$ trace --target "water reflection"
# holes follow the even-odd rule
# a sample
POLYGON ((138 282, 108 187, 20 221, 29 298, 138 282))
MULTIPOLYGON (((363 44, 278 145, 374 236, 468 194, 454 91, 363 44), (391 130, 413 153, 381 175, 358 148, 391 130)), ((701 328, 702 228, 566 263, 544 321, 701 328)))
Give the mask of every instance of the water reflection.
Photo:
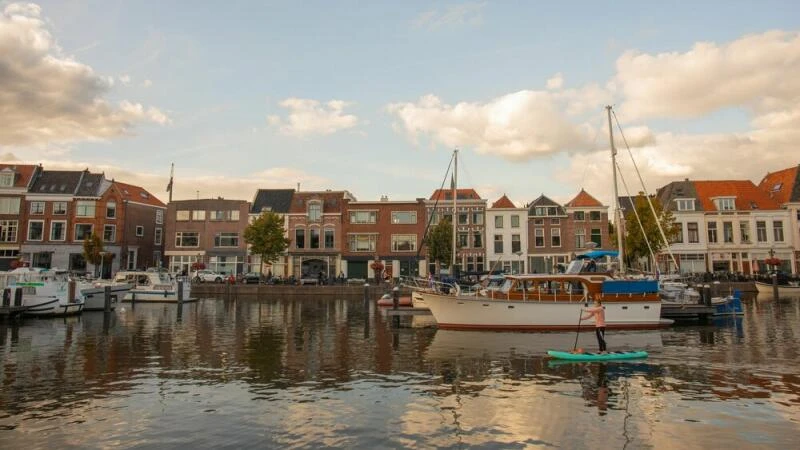
MULTIPOLYGON (((90 313, 78 318, 0 324, 0 430, 0 447, 126 446, 246 446, 433 447, 487 446, 508 447, 547 446, 581 447, 603 435, 610 447, 663 445, 673 441, 688 446, 789 446, 800 424, 800 365, 797 361, 799 301, 747 300, 744 318, 718 320, 713 325, 675 327, 660 331, 608 333, 609 346, 616 349, 647 348, 652 357, 644 361, 597 364, 557 362, 543 357, 545 350, 572 348, 575 333, 492 333, 455 331, 416 326, 425 320, 406 320, 399 329, 373 308, 365 309, 361 300, 206 300, 184 305, 129 305, 112 314, 90 313)), ((581 333, 578 345, 591 350, 596 344, 592 333, 581 333)))

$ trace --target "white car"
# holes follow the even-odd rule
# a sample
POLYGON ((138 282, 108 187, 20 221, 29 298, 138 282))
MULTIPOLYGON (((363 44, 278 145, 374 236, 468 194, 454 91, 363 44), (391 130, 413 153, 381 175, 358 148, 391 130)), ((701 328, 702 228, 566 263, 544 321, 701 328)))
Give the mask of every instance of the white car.
POLYGON ((209 270, 198 270, 192 278, 193 281, 202 283, 203 282, 209 282, 222 283, 226 276, 222 274, 209 270))

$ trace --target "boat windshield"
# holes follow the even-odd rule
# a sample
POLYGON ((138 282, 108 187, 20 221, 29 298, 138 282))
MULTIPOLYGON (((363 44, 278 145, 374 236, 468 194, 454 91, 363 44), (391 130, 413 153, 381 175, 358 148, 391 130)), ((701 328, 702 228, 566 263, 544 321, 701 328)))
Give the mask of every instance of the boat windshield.
POLYGON ((164 272, 159 272, 159 282, 165 284, 167 284, 171 283, 170 275, 164 272))
POLYGON ((514 280, 510 279, 505 279, 502 285, 499 290, 500 292, 504 293, 508 293, 511 289, 514 282, 514 280))

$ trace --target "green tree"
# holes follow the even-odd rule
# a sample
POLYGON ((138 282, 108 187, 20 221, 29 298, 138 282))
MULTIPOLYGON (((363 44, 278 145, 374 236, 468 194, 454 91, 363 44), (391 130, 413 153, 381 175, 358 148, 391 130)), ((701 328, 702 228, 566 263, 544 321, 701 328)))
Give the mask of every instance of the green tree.
MULTIPOLYGON (((641 194, 634 198, 634 205, 642 224, 640 225, 633 211, 628 211, 625 217, 625 254, 628 264, 642 257, 650 257, 650 252, 647 244, 648 240, 654 254, 658 254, 661 250, 665 249, 669 244, 664 241, 659 230, 658 225, 645 196, 641 194)), ((652 199, 653 207, 667 239, 671 241, 679 234, 679 225, 675 223, 672 212, 664 209, 660 202, 656 199, 652 199)))
POLYGON ((452 224, 448 218, 440 221, 437 225, 431 227, 425 241, 428 251, 428 258, 436 263, 437 272, 442 265, 450 265, 452 253, 452 239, 453 237, 452 224))
POLYGON ((286 250, 289 243, 289 239, 285 237, 286 231, 283 225, 283 218, 274 212, 264 212, 249 225, 244 232, 244 239, 251 247, 251 252, 260 256, 262 264, 270 264, 278 260, 286 250))
POLYGON ((103 257, 104 246, 101 238, 96 233, 92 233, 91 235, 86 237, 83 243, 83 256, 85 261, 94 265, 94 276, 97 277, 99 273, 99 265, 103 257))

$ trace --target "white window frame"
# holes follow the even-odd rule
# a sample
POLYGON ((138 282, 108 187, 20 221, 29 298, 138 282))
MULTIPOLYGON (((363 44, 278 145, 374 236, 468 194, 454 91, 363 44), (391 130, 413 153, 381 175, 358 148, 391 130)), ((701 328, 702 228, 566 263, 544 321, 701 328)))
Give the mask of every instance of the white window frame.
POLYGON ((328 227, 323 229, 322 238, 323 244, 323 248, 329 249, 336 248, 336 236, 335 229, 333 228, 328 227), (327 244, 327 240, 326 238, 329 232, 331 233, 333 237, 332 243, 329 247, 327 244))
POLYGON ((26 235, 28 241, 40 242, 44 240, 45 233, 44 220, 29 220, 28 223, 28 231, 26 235), (35 223, 40 223, 41 225, 41 235, 40 239, 32 239, 31 236, 32 225, 35 223))
POLYGON ((68 206, 66 201, 54 201, 56 202, 52 202, 52 215, 65 215, 67 214, 68 206), (63 205, 63 210, 61 210, 57 209, 57 205, 63 205))
POLYGON ((735 211, 736 209, 735 201, 735 197, 721 197, 713 200, 715 206, 718 211, 735 211))
POLYGON ((417 224, 417 211, 391 211, 391 223, 396 225, 417 224), (399 215, 404 215, 409 214, 409 221, 400 221, 399 215))
POLYGON ((238 248, 239 246, 240 235, 236 232, 216 232, 214 239, 214 248, 238 248), (235 237, 236 245, 222 245, 223 239, 231 239, 235 237))
POLYGON ((19 231, 19 220, 0 220, 0 242, 17 242, 19 231), (13 239, 10 238, 13 236, 13 239))
POLYGON ((176 221, 189 221, 192 216, 192 211, 188 210, 177 210, 176 213, 176 221))
POLYGON ((352 233, 348 235, 348 251, 356 253, 372 253, 376 252, 378 235, 375 233, 352 233), (360 239, 367 239, 368 246, 369 248, 365 250, 363 249, 358 249, 357 244, 360 239))
POLYGON ((87 224, 90 228, 89 227, 88 237, 92 237, 91 236, 94 230, 94 226, 93 224, 81 223, 76 223, 74 226, 74 240, 77 241, 86 239, 86 237, 80 238, 78 236, 78 227, 81 226, 87 226, 87 224))
POLYGON ((183 232, 175 232, 175 248, 200 248, 200 239, 201 237, 199 232, 189 231, 183 232), (184 245, 184 235, 187 234, 196 235, 197 244, 192 246, 184 245))
POLYGON ((66 241, 67 233, 67 221, 63 220, 54 220, 50 222, 50 227, 49 240, 53 242, 61 242, 66 241), (54 230, 54 224, 62 224, 62 238, 58 239, 54 238, 53 234, 54 230))
POLYGON ((92 200, 79 200, 76 202, 75 217, 92 218, 96 217, 96 202, 92 200))
POLYGON ((11 214, 18 215, 20 212, 20 208, 22 204, 21 198, 17 197, 8 197, 4 198, 0 198, 0 214, 11 214))
POLYGON ((102 238, 104 243, 112 243, 116 242, 116 225, 112 224, 104 224, 103 230, 103 234, 102 238), (112 237, 110 240, 106 240, 106 229, 107 227, 111 227, 112 231, 112 237))
POLYGON ((116 202, 112 201, 106 203, 106 211, 105 218, 110 219, 116 219, 117 217, 117 206, 116 202), (109 211, 113 211, 113 215, 109 215, 109 211))
POLYGON ((318 222, 322 220, 323 211, 322 202, 318 200, 314 200, 308 202, 307 209, 307 219, 312 222, 318 222), (314 214, 312 216, 312 209, 314 214))
POLYGON ((157 227, 159 228, 155 228, 154 233, 154 245, 162 245, 163 239, 163 228, 157 227))
POLYGON ((138 237, 143 237, 144 235, 144 226, 140 225, 137 225, 135 228, 135 235, 138 237))
POLYGON ((377 210, 349 210, 349 218, 350 224, 373 224, 377 223, 377 210), (359 215, 365 215, 367 216, 366 220, 359 219, 359 215))
POLYGON ((501 215, 498 215, 494 216, 494 228, 497 229, 503 229, 504 227, 504 217, 501 215))
POLYGON ((240 218, 240 211, 238 210, 230 210, 229 215, 229 220, 232 221, 238 221, 240 218))
POLYGON ((31 201, 30 208, 30 215, 43 215, 45 214, 46 206, 46 202, 42 201, 31 201))
POLYGON ((546 242, 545 237, 544 228, 535 228, 534 231, 534 244, 535 248, 542 248, 546 247, 546 242), (542 245, 538 245, 537 238, 541 238, 540 237, 542 238, 542 245))
POLYGON ((409 252, 416 252, 417 248, 417 234, 391 234, 391 246, 392 252, 400 253, 409 252), (398 249, 398 244, 401 238, 412 238, 410 239, 403 239, 409 241, 411 245, 411 248, 407 250, 398 249))
POLYGON ((13 187, 14 185, 15 177, 15 173, 13 172, 8 172, 4 173, 0 173, 0 187, 13 187))
POLYGON ((493 250, 494 254, 503 254, 504 252, 504 236, 501 234, 496 234, 494 235, 493 244, 493 250), (500 248, 498 250, 497 244, 499 243, 500 244, 500 248))
POLYGON ((785 237, 783 225, 783 220, 773 220, 773 234, 774 242, 785 242, 785 237))
POLYGON ((675 199, 676 205, 676 211, 695 211, 695 199, 683 198, 679 199, 675 199))
POLYGON ((551 239, 550 246, 553 248, 559 248, 562 246, 561 233, 560 234, 561 230, 560 228, 551 228, 551 239), (558 238, 558 245, 555 245, 553 241, 557 236, 558 238))
POLYGON ((520 216, 518 215, 511 215, 510 218, 510 224, 511 228, 519 228, 520 226, 520 216))
POLYGON ((164 216, 164 211, 161 209, 157 209, 155 213, 155 223, 160 225, 163 224, 164 216))

